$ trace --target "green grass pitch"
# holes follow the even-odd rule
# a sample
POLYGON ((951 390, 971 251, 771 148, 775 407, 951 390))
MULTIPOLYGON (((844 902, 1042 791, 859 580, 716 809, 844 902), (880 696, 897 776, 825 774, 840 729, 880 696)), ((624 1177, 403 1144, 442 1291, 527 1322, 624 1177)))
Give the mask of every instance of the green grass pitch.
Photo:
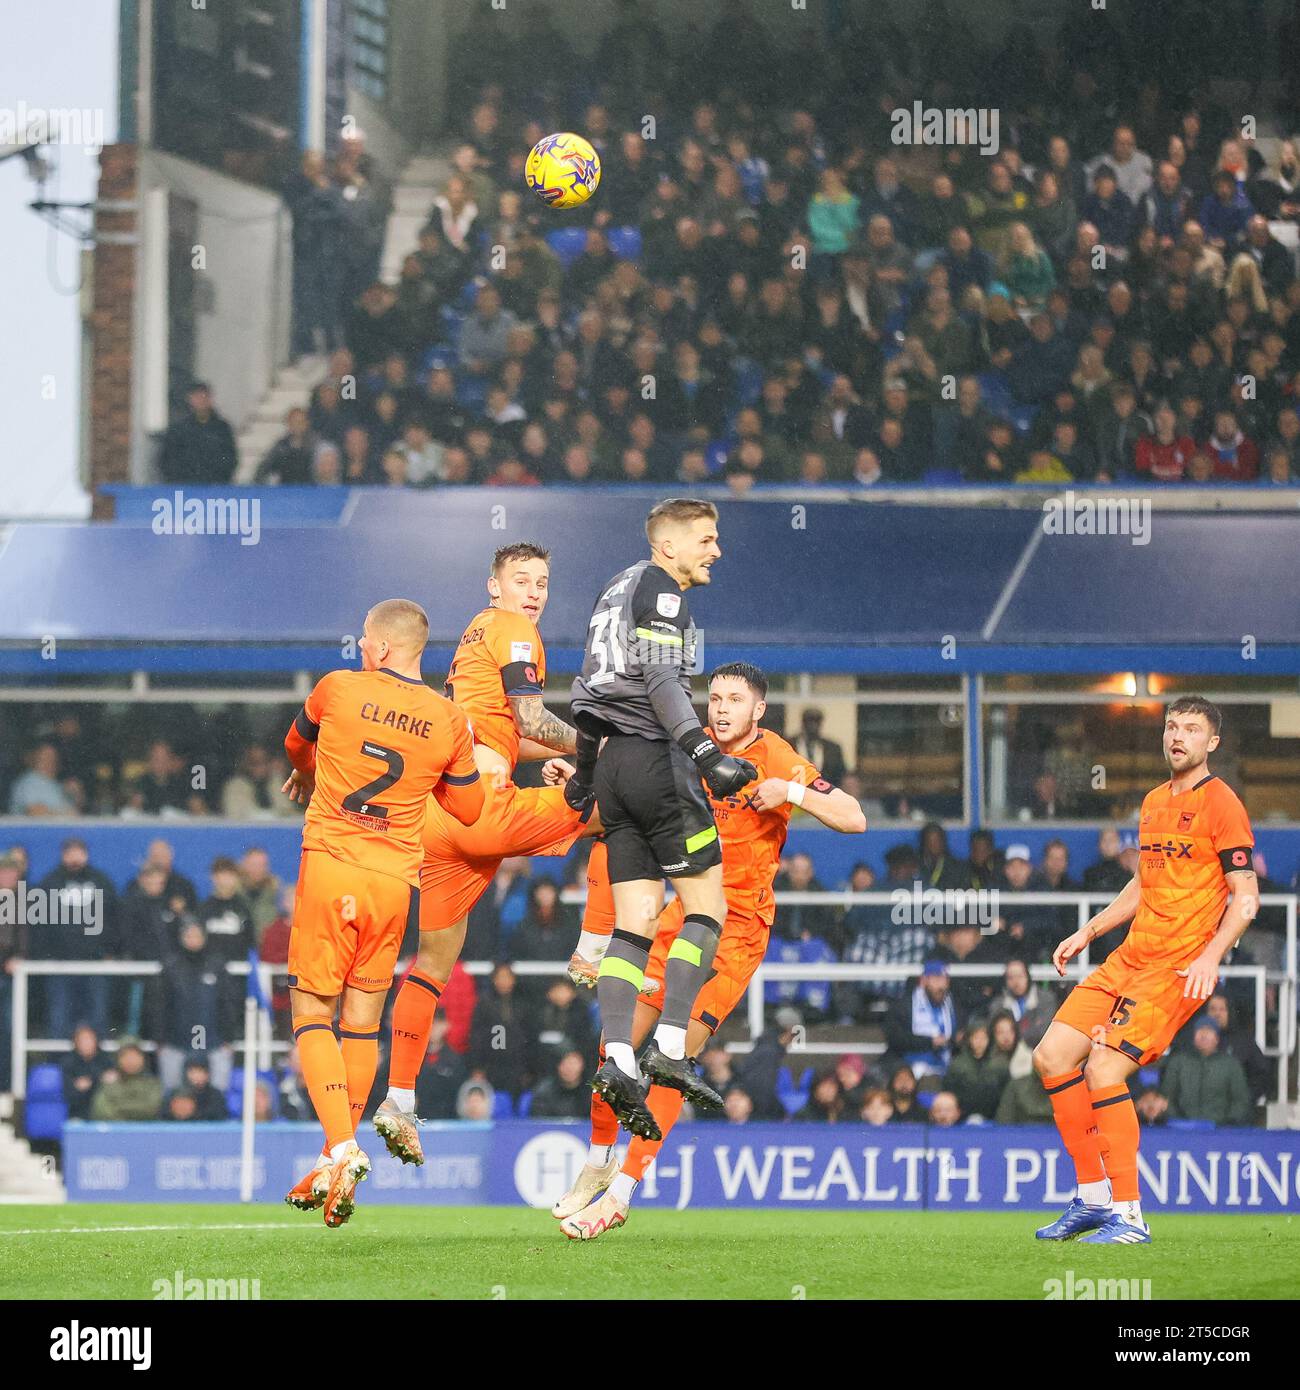
POLYGON ((1295 1298, 1300 1288, 1300 1216, 1155 1215, 1152 1246, 1095 1248, 1037 1243, 1031 1236, 1041 1214, 704 1210, 688 1212, 634 1210, 627 1226, 589 1245, 567 1242, 548 1213, 520 1208, 367 1207, 363 1194, 356 1216, 340 1231, 325 1230, 319 1216, 274 1206, 94 1204, 0 1207, 0 1298, 152 1299, 159 1280, 247 1280, 262 1299, 584 1299, 604 1297, 613 1283, 623 1298, 822 1299, 1044 1299, 1047 1279, 1150 1279, 1152 1299, 1295 1298))

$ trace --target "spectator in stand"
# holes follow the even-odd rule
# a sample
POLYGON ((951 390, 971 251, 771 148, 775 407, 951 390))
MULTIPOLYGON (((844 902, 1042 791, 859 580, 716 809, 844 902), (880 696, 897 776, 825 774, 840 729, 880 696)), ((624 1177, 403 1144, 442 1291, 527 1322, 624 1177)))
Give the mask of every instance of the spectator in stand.
MULTIPOLYGON (((860 904, 846 911, 839 933, 845 942, 843 960, 854 963, 899 965, 920 967, 934 949, 934 937, 929 927, 920 922, 896 922, 890 904, 860 904)), ((870 1018, 873 1000, 896 998, 905 991, 904 981, 873 981, 860 984, 838 984, 834 992, 838 1016, 866 1023, 870 1018)), ((884 890, 911 894, 919 867, 915 852, 908 846, 894 846, 885 855, 889 875, 884 890)), ((856 866, 850 886, 853 891, 871 891, 868 866, 856 866)))
POLYGON ((847 1107, 843 1087, 834 1071, 819 1074, 814 1080, 807 1103, 794 1115, 796 1121, 808 1123, 835 1123, 845 1117, 847 1107))
MULTIPOLYGON (((567 960, 571 953, 572 939, 577 926, 572 910, 560 902, 558 885, 552 877, 543 876, 533 880, 528 890, 526 913, 510 940, 510 955, 514 962, 542 962, 567 960)), ((536 1004, 546 992, 547 977, 528 977, 520 982, 519 994, 536 1004)))
POLYGON ((1107 259, 1120 266, 1127 264, 1135 222, 1133 203, 1119 187, 1114 169, 1104 161, 1096 167, 1092 174, 1092 190, 1082 203, 1080 211, 1086 223, 1095 228, 1099 244, 1105 248, 1107 259))
POLYGON ((254 943, 259 949, 265 933, 278 914, 282 888, 279 880, 271 871, 269 854, 264 847, 254 846, 245 850, 239 862, 239 891, 247 908, 253 926, 254 943))
MULTIPOLYGON (((161 864, 145 862, 122 896, 121 935, 122 958, 129 960, 161 960, 177 937, 186 904, 178 898, 167 899, 167 872, 161 864)), ((156 975, 124 980, 124 1012, 128 1033, 145 1033, 150 1037, 158 1037, 164 984, 156 975)))
POLYGON ((1155 232, 1159 246, 1166 251, 1172 248, 1177 241, 1190 210, 1191 195, 1183 183, 1179 168, 1166 159, 1158 167, 1153 185, 1139 199, 1137 204, 1139 223, 1155 232))
POLYGON ((507 1092, 515 1098, 528 1087, 533 1071, 537 1032, 535 1011, 517 988, 517 979, 511 965, 503 962, 494 967, 488 991, 477 1001, 474 1009, 467 1063, 473 1075, 482 1075, 495 1090, 507 1092))
POLYGON ((873 1127, 881 1127, 894 1121, 895 1115, 893 1102, 888 1091, 880 1088, 875 1088, 866 1092, 860 1109, 859 1118, 863 1124, 873 1127))
POLYGON ((229 974, 225 969, 227 964, 244 962, 256 942, 249 904, 243 895, 239 867, 235 861, 225 856, 218 856, 211 863, 211 894, 195 908, 195 919, 203 932, 205 953, 218 974, 222 1032, 227 1036, 234 1036, 242 1024, 242 1002, 245 991, 244 979, 229 974))
POLYGON ((125 805, 130 811, 147 816, 203 816, 208 810, 206 799, 202 791, 191 779, 200 768, 191 769, 187 777, 184 762, 166 739, 155 739, 148 747, 144 773, 131 785, 125 805))
POLYGON ((468 181, 459 174, 453 174, 447 181, 442 192, 435 197, 429 224, 437 230, 447 245, 466 259, 472 258, 476 249, 480 207, 473 199, 468 181))
POLYGON ((1263 475, 1261 481, 1266 484, 1277 486, 1294 486, 1299 479, 1294 471, 1291 453, 1283 445, 1273 445, 1266 451, 1263 475))
POLYGON ((273 758, 263 744, 254 743, 245 748, 240 758, 238 769, 225 783, 221 796, 221 815, 227 819, 257 821, 272 819, 298 819, 302 810, 282 794, 280 789, 288 774, 287 766, 278 758, 273 758))
POLYGON ((1013 303, 1019 311, 1044 307, 1048 295, 1055 285, 1055 272, 1049 257, 1039 244, 1028 224, 1016 221, 1010 225, 1001 278, 1011 291, 1013 303))
MULTIPOLYGON (((120 949, 119 897, 110 877, 90 864, 87 844, 77 836, 62 841, 59 865, 36 885, 47 906, 47 922, 29 927, 29 951, 34 959, 87 963, 113 958, 120 949)), ((109 978, 91 975, 52 975, 43 980, 47 1011, 47 1026, 52 1037, 71 1038, 76 1023, 88 1022, 100 1033, 108 1026, 109 978)))
POLYGON ((449 1025, 441 1010, 434 1017, 429 1036, 428 1048, 416 1084, 417 1113, 426 1120, 450 1120, 456 1118, 456 1100, 468 1076, 465 1060, 448 1044, 449 1025))
POLYGON ((1242 432, 1238 425, 1236 414, 1230 408, 1215 411, 1213 430, 1206 442, 1205 449, 1213 461, 1215 478, 1224 480, 1246 482, 1255 481, 1259 470, 1259 454, 1257 444, 1242 432))
POLYGON ((195 1110, 194 1119, 203 1122, 221 1122, 231 1118, 225 1095, 213 1085, 211 1071, 206 1056, 196 1051, 184 1063, 181 1088, 189 1093, 194 1100, 195 1110))
POLYGON ((588 1118, 591 1108, 591 1096, 588 1081, 588 1061, 580 1050, 573 1048, 562 1053, 555 1065, 553 1072, 534 1088, 529 1114, 541 1118, 584 1120, 588 1118))
POLYGON ((194 882, 174 868, 174 849, 170 842, 159 837, 149 842, 144 862, 149 865, 157 865, 163 870, 165 877, 164 895, 173 911, 180 912, 194 908, 198 901, 194 882))
POLYGON ((968 865, 950 852, 946 832, 938 821, 930 821, 923 826, 918 837, 919 873, 925 887, 946 890, 964 889, 970 886, 968 865))
POLYGON ((1120 832, 1116 827, 1106 827, 1098 835, 1098 859, 1084 870, 1082 881, 1082 890, 1102 894, 1115 895, 1129 883, 1132 874, 1125 870, 1120 860, 1122 846, 1120 832))
POLYGON ((312 463, 317 442, 311 430, 310 416, 302 407, 292 407, 285 416, 286 432, 266 454, 255 475, 255 482, 260 485, 309 485, 312 481, 312 463))
POLYGON ((1211 177, 1211 192, 1201 202, 1197 217, 1209 245, 1225 258, 1242 243, 1247 225, 1254 212, 1244 191, 1230 171, 1220 169, 1211 177))
MULTIPOLYGON (((838 270, 839 258, 858 234, 860 200, 846 188, 840 170, 828 166, 820 175, 819 188, 808 207, 807 220, 812 239, 812 259, 809 267, 816 279, 827 279, 838 270)), ((869 199, 869 206, 876 200, 869 199)))
POLYGON ((16 816, 43 817, 47 816, 70 817, 79 814, 79 802, 84 794, 74 779, 61 778, 58 750, 52 742, 45 741, 34 746, 25 757, 26 770, 15 779, 10 790, 9 813, 16 816))
POLYGON ((1158 405, 1154 417, 1154 433, 1143 435, 1137 439, 1134 451, 1133 470, 1140 477, 1147 477, 1160 482, 1179 482, 1185 479, 1188 466, 1196 450, 1196 442, 1185 434, 1180 434, 1178 416, 1167 399, 1158 405))
POLYGON ((484 285, 476 297, 473 313, 462 326, 459 347, 461 365, 466 372, 480 377, 488 374, 506 358, 509 332, 518 324, 515 315, 502 307, 499 292, 491 285, 484 285))
POLYGON ((445 448, 431 438, 429 427, 424 418, 414 417, 407 420, 403 427, 401 442, 388 452, 395 452, 403 459, 405 467, 404 480, 408 485, 421 486, 441 480, 444 471, 445 448))
POLYGON ((1104 166, 1112 171, 1120 190, 1131 203, 1138 204, 1151 188, 1153 164, 1150 156, 1138 149, 1135 131, 1127 125, 1116 126, 1108 152, 1093 159, 1085 166, 1088 173, 1094 180, 1099 169, 1104 166))
POLYGON ((754 1118, 761 1120, 780 1120, 785 1118, 785 1112, 778 1097, 779 1074, 786 1062, 788 1052, 804 1029, 803 1018, 797 1009, 787 1006, 777 1010, 770 1026, 766 1026, 755 1042, 752 1050, 738 1069, 738 1089, 742 1088, 751 1101, 751 1111, 754 1118))
MULTIPOLYGON (((296 884, 286 884, 281 890, 277 914, 261 936, 259 948, 259 959, 266 964, 276 966, 287 965, 296 889, 296 884)), ((272 980, 270 1004, 273 1035, 280 1041, 288 1040, 290 1032, 290 1002, 287 981, 287 972, 277 971, 272 980)))
MULTIPOLYGON (((992 1120, 1009 1076, 1009 1063, 1006 1057, 991 1047, 990 1032, 987 1024, 979 1022, 971 1026, 943 1078, 945 1091, 954 1097, 963 1116, 977 1115, 987 1120, 992 1120)), ((930 1106, 932 1117, 937 1096, 930 1106)))
POLYGON ((890 1080, 888 1093, 893 1107, 893 1123, 924 1123, 928 1116, 918 1097, 916 1074, 910 1066, 905 1064, 896 1068, 890 1080))
POLYGON ((812 857, 805 852, 797 852, 788 856, 774 882, 777 899, 777 913, 773 934, 795 941, 802 939, 826 940, 838 935, 832 908, 823 904, 782 904, 780 900, 782 892, 811 893, 825 892, 824 886, 816 876, 812 857))
POLYGON ((1096 481, 1113 482, 1132 477, 1138 469, 1138 456, 1143 440, 1152 436, 1153 422, 1147 414, 1138 408, 1138 393, 1130 382, 1121 380, 1112 385, 1105 404, 1100 406, 1092 420, 1092 432, 1096 462, 1096 481))
POLYGON ((1256 213, 1249 218, 1242 250, 1258 268, 1265 288, 1270 296, 1285 295, 1287 286, 1297 278, 1294 254, 1273 236, 1266 218, 1256 213))
POLYGON ((1204 1016, 1213 1021, 1219 1030, 1219 1051, 1223 1054, 1235 1058, 1241 1065, 1246 1077, 1248 1090, 1252 1103, 1257 1104, 1267 1100, 1276 1080, 1275 1068, 1256 1043, 1253 1029, 1245 1021, 1239 1026, 1232 1021, 1232 1007, 1223 991, 1217 991, 1206 1003, 1204 1016))
POLYGON ((163 438, 158 461, 159 476, 164 483, 217 486, 233 481, 238 459, 235 438, 229 423, 215 410, 210 389, 206 383, 194 382, 186 394, 187 412, 169 425, 163 438))
POLYGON ((342 212, 341 192, 330 178, 323 155, 314 149, 303 152, 300 167, 286 187, 285 196, 293 221, 293 355, 297 358, 331 350, 341 342, 341 312, 339 270, 342 212))
POLYGON ((932 959, 926 963, 915 986, 892 1005, 886 1026, 886 1035, 891 1053, 906 1063, 916 1075, 943 1074, 951 1061, 953 1043, 963 1022, 952 997, 947 969, 942 960, 932 959))
POLYGON ((148 1072, 145 1055, 137 1039, 128 1036, 120 1038, 114 1066, 103 1072, 91 1104, 90 1119, 99 1122, 147 1121, 158 1118, 162 1102, 163 1088, 159 1078, 148 1072))
POLYGON ((822 733, 824 714, 820 708, 808 707, 802 713, 800 719, 800 731, 791 742, 798 753, 819 769, 826 779, 837 785, 842 778, 846 769, 844 754, 839 744, 825 738, 822 733))
MULTIPOLYGON (((725 1094, 724 1101, 723 1114, 727 1122, 735 1124, 749 1123, 755 1112, 754 1100, 743 1087, 734 1086, 725 1094)), ((696 1118, 706 1118, 710 1112, 705 1112, 704 1116, 696 1118)))
MULTIPOLYGON (((222 1009, 223 982, 222 957, 210 947, 204 928, 191 918, 181 921, 176 938, 163 954, 163 1013, 160 1037, 159 1072, 168 1090, 180 1085, 184 1059, 196 1048, 217 1056, 227 1037, 234 1034, 224 1026, 231 1011, 222 1009)), ((223 1081, 228 1073, 228 1058, 223 1061, 223 1081)))
POLYGON ((1244 1067, 1236 1058, 1220 1050, 1221 1033, 1218 1024, 1207 1013, 1199 1019, 1192 1032, 1192 1051, 1176 1051, 1165 1066, 1161 1080, 1161 1090, 1169 1098, 1169 1114, 1176 1118, 1206 1120, 1215 1125, 1244 1125, 1251 1122, 1253 1107, 1244 1067))
POLYGON ((110 1060, 102 1050, 96 1029, 87 1024, 77 1026, 72 1038, 72 1050, 62 1063, 62 1090, 69 1120, 85 1121, 91 1119, 91 1111, 98 1086, 111 1066, 110 1060))

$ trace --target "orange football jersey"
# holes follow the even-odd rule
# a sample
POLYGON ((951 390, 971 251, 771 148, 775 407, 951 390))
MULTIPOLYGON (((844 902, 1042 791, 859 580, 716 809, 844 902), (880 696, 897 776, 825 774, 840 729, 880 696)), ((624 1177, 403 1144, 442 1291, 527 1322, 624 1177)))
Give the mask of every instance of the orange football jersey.
POLYGON ((422 682, 384 669, 373 671, 339 670, 323 676, 309 696, 284 741, 295 767, 314 766, 315 788, 304 821, 303 849, 324 850, 339 859, 418 884, 422 856, 421 837, 429 797, 440 781, 460 787, 478 780, 470 730, 464 714, 422 682))
POLYGON ((1253 835, 1246 810, 1235 793, 1212 773, 1180 795, 1172 795, 1168 781, 1150 792, 1142 803, 1138 833, 1140 852, 1140 902, 1128 935, 1116 952, 1132 965, 1167 963, 1180 968, 1196 957, 1218 928, 1231 890, 1225 873, 1252 867, 1253 835))
POLYGON ((719 799, 710 798, 721 842, 724 888, 730 914, 757 917, 770 926, 775 916, 775 901, 772 890, 794 807, 789 801, 773 811, 757 811, 752 805, 752 792, 766 778, 777 777, 826 791, 831 787, 808 761, 802 758, 786 740, 771 731, 760 729, 758 738, 733 754, 754 764, 758 777, 738 793, 719 799))
POLYGON ((475 741, 499 752, 513 766, 517 759, 520 741, 509 699, 510 695, 540 694, 545 686, 545 652, 536 627, 526 616, 489 606, 476 615, 462 636, 447 677, 445 693, 469 718, 475 741))

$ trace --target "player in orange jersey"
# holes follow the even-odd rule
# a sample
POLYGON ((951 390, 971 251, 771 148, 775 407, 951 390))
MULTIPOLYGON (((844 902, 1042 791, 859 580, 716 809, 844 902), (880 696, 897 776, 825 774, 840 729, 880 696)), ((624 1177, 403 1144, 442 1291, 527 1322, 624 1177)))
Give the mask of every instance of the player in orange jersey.
POLYGON ((1057 946, 1052 959, 1059 972, 1095 938, 1132 919, 1127 938, 1069 994, 1034 1052, 1034 1065, 1050 1097, 1056 1124, 1077 1171, 1078 1193, 1062 1216, 1036 1233, 1039 1239, 1066 1240, 1085 1233, 1085 1243, 1149 1243, 1150 1235, 1140 1209, 1138 1174, 1139 1122, 1127 1085, 1132 1073, 1162 1056, 1179 1030, 1214 992, 1220 965, 1257 913, 1259 888, 1252 863, 1253 834, 1239 797, 1208 770, 1207 757, 1220 743, 1221 714, 1217 707, 1201 697, 1184 697, 1167 707, 1162 749, 1172 777, 1145 797, 1139 817, 1139 871, 1111 904, 1057 946))
POLYGON ((326 1226, 341 1226, 354 1210, 354 1190, 369 1172, 369 1159, 355 1141, 356 1128, 376 1073, 379 1023, 420 876, 421 836, 428 806, 435 803, 458 822, 472 823, 481 812, 485 798, 465 714, 424 685, 419 668, 429 631, 426 613, 412 601, 396 599, 377 604, 367 615, 360 644, 362 671, 334 670, 318 681, 284 740, 293 771, 283 789, 292 799, 308 803, 288 958, 293 1031, 313 1106, 326 1134, 317 1165, 285 1199, 302 1210, 323 1206, 326 1226), (339 1038, 332 1029, 338 1009, 339 1038))
MULTIPOLYGON (((697 994, 687 1031, 686 1056, 694 1059, 742 998, 756 969, 764 957, 775 912, 773 887, 794 806, 799 806, 827 827, 853 835, 866 830, 865 816, 855 799, 830 784, 780 736, 758 726, 765 711, 766 677, 760 668, 745 662, 715 668, 709 679, 709 732, 724 754, 747 759, 757 770, 757 782, 731 795, 710 800, 721 843, 723 880, 727 911, 710 977, 697 994)), ((663 1143, 634 1137, 620 1173, 613 1153, 619 1125, 608 1103, 593 1094, 591 1146, 587 1161, 571 1189, 552 1209, 566 1237, 590 1240, 625 1223, 632 1195, 663 1143)), ((684 919, 683 905, 676 898, 661 913, 645 974, 662 984, 666 961, 684 946, 678 935, 684 919)), ((647 1104, 665 1138, 680 1113, 685 1096, 679 1089, 654 1083, 647 1094, 647 1104)), ((634 1045, 638 1047, 658 1023, 660 992, 638 1001, 633 1028, 634 1045)))
MULTIPOLYGON (((392 1154, 405 1162, 423 1163, 413 1096, 438 1000, 463 946, 470 911, 491 883, 504 857, 566 853, 580 836, 598 833, 599 821, 593 804, 569 806, 562 785, 521 790, 511 779, 518 759, 548 759, 575 748, 575 730, 545 707, 546 654, 537 627, 549 594, 549 552, 532 543, 514 543, 497 550, 487 582, 490 603, 468 623, 447 677, 447 694, 471 721, 475 758, 487 792, 483 814, 468 828, 433 807, 425 824, 421 875, 419 956, 397 995, 393 1011, 388 1094, 374 1115, 375 1127, 392 1154)), ((589 934, 581 938, 570 971, 587 984, 608 937, 589 934)))

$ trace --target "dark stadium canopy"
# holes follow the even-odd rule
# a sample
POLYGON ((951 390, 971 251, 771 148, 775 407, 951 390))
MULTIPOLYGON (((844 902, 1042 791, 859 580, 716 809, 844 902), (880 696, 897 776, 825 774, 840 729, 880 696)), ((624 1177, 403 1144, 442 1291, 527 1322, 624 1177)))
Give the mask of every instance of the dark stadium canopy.
MULTIPOLYGON (((1149 537, 1046 534, 1039 509, 748 500, 720 503, 723 558, 711 586, 691 596, 710 662, 749 653, 776 670, 932 672, 1147 669, 1263 673, 1300 670, 1300 514, 1153 512, 1149 537), (1258 644, 1254 664, 1242 667, 1242 642, 1258 644)), ((221 496, 262 501, 254 545, 235 535, 154 533, 152 507, 170 491, 138 488, 123 493, 112 525, 16 525, 0 557, 0 674, 55 675, 39 644, 52 636, 59 643, 58 671, 282 671, 339 665, 342 639, 358 634, 366 607, 383 597, 410 595, 430 611, 435 655, 447 653, 484 597, 491 552, 509 539, 532 539, 553 548, 552 594, 542 625, 553 669, 573 669, 597 590, 612 574, 646 553, 642 523, 651 496, 639 489, 519 490, 476 488, 416 493, 333 489, 227 490, 221 496)))

